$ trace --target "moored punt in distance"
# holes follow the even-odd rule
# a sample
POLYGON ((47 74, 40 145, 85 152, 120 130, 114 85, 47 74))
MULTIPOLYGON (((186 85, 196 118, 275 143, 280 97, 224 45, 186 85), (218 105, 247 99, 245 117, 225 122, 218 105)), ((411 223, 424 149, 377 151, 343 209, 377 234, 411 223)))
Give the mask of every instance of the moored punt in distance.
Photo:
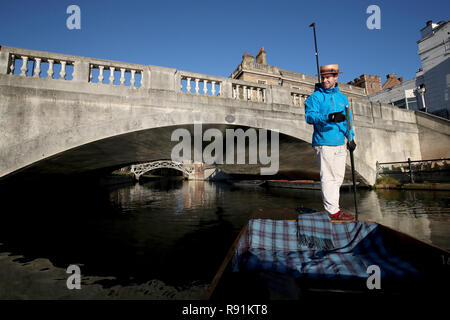
MULTIPOLYGON (((321 185, 320 181, 306 180, 267 180, 265 184, 269 187, 291 188, 298 189, 302 189, 321 190, 321 185)), ((351 189, 353 186, 352 182, 345 182, 341 184, 341 189, 351 189)), ((358 182, 357 185, 359 184, 358 182)))

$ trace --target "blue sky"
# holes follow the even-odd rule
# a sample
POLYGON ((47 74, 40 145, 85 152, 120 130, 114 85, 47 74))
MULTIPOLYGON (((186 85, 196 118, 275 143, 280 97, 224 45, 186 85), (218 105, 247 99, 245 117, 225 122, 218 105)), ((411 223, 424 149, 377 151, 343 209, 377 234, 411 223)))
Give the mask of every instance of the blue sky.
POLYGON ((159 1, 55 0, 23 1, 2 1, 0 13, 0 45, 61 53, 150 65, 157 65, 195 72, 228 77, 240 62, 245 51, 255 55, 263 45, 267 53, 268 64, 277 66, 281 68, 312 75, 316 74, 313 33, 309 26, 311 22, 316 22, 320 64, 339 63, 343 73, 339 81, 347 82, 364 73, 380 75, 384 83, 387 73, 396 73, 405 80, 412 78, 421 66, 417 50, 417 42, 420 38, 420 29, 424 27, 427 20, 440 21, 449 19, 450 1, 376 1, 372 0, 314 1, 266 1, 262 0, 250 1, 177 1, 173 0, 159 1), (69 30, 66 26, 67 15, 66 10, 70 4, 77 4, 81 10, 81 30, 69 30), (366 20, 371 15, 366 13, 367 6, 377 4, 381 11, 381 30, 368 30, 366 20))

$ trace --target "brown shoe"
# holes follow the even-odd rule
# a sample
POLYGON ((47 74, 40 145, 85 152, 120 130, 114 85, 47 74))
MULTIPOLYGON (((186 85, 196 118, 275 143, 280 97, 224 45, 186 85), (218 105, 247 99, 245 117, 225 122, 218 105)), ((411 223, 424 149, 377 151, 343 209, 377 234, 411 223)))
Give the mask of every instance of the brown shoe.
POLYGON ((329 214, 330 219, 333 221, 352 221, 354 220, 354 216, 341 210, 334 214, 329 214))

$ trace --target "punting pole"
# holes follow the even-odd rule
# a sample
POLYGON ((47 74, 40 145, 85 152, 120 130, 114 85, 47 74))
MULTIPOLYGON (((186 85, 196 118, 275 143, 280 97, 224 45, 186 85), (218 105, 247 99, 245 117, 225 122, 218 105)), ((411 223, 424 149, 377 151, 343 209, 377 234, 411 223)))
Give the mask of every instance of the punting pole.
MULTIPOLYGON (((355 221, 359 220, 358 219, 358 216, 356 188, 355 174, 354 161, 353 151, 350 151, 351 169, 352 173, 353 189, 354 197, 355 217, 355 221)), ((351 137, 350 132, 352 126, 350 123, 350 116, 349 109, 348 105, 345 106, 347 125, 348 131, 351 137)))

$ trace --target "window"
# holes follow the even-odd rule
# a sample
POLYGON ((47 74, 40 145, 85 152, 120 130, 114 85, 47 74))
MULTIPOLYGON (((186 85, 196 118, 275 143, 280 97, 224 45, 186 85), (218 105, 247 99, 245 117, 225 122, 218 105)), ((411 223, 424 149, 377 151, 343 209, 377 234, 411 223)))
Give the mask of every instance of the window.
POLYGON ((417 100, 414 96, 413 98, 407 98, 408 109, 409 108, 411 110, 416 110, 418 109, 417 100))
POLYGON ((393 102, 394 106, 396 106, 403 109, 406 109, 406 103, 405 99, 400 99, 402 100, 398 100, 393 102))
POLYGON ((258 80, 258 84, 266 84, 266 81, 260 80, 258 80))

